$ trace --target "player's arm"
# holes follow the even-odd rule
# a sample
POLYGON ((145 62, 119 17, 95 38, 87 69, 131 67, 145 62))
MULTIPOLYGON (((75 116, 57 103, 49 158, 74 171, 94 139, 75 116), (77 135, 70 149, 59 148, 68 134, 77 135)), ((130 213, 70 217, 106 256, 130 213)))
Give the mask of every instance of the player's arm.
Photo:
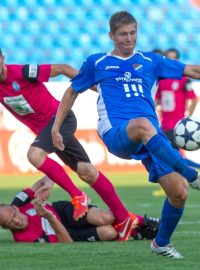
POLYGON ((45 200, 49 197, 53 186, 53 182, 46 176, 45 176, 39 180, 35 183, 33 185, 31 188, 28 188, 24 189, 17 194, 16 195, 13 200, 11 204, 16 206, 19 207, 23 206, 30 202, 36 197, 40 198, 39 199, 44 201, 45 200))
MULTIPOLYGON (((80 71, 76 69, 69 65, 65 64, 52 64, 51 67, 50 77, 54 77, 62 74, 63 75, 67 76, 68 78, 72 78, 76 76, 78 73, 80 71)), ((99 92, 97 90, 97 86, 95 85, 91 87, 91 90, 95 92, 99 92)))
POLYGON ((76 76, 78 74, 78 70, 67 64, 52 64, 51 66, 50 77, 54 77, 60 75, 64 75, 68 77, 68 78, 72 78, 76 76))
POLYGON ((186 81, 184 87, 185 99, 186 97, 185 102, 185 117, 190 116, 194 113, 196 106, 198 102, 198 98, 195 93, 192 86, 192 81, 188 78, 186 78, 186 81))
POLYGON ((62 137, 60 133, 59 132, 61 126, 64 120, 69 112, 75 101, 78 95, 72 88, 70 85, 66 91, 63 96, 59 106, 58 109, 53 126, 51 131, 53 143, 55 147, 56 147, 60 150, 63 151, 65 146, 64 146, 62 137))
POLYGON ((187 99, 186 102, 186 109, 185 116, 190 116, 194 113, 196 106, 198 102, 198 98, 197 97, 193 99, 187 99))
POLYGON ((69 243, 73 242, 73 241, 65 227, 63 225, 56 217, 53 213, 45 208, 39 201, 35 201, 34 203, 34 207, 39 215, 42 217, 46 218, 49 222, 52 227, 55 231, 58 241, 59 242, 69 242, 69 243))
POLYGON ((200 79, 200 65, 186 65, 184 71, 183 75, 187 76, 194 79, 200 79))

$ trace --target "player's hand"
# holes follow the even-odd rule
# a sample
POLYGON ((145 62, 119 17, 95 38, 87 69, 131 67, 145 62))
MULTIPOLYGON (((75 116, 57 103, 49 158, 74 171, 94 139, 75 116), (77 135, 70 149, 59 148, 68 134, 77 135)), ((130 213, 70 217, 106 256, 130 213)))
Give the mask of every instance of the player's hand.
POLYGON ((52 212, 46 209, 42 203, 41 201, 37 200, 36 200, 33 202, 34 206, 34 207, 38 215, 42 217, 47 218, 51 216, 52 214, 52 212))
POLYGON ((53 187, 54 182, 49 178, 47 176, 43 176, 42 178, 35 183, 34 184, 31 188, 35 193, 35 197, 40 201, 44 201, 48 199, 51 193, 51 191, 53 187))
POLYGON ((43 202, 47 200, 49 197, 51 193, 52 187, 52 185, 47 186, 49 185, 44 186, 46 185, 43 186, 37 190, 37 193, 36 191, 35 196, 38 200, 43 202))
POLYGON ((52 140, 55 147, 62 151, 63 151, 65 147, 63 142, 63 138, 59 132, 53 132, 52 135, 52 140))

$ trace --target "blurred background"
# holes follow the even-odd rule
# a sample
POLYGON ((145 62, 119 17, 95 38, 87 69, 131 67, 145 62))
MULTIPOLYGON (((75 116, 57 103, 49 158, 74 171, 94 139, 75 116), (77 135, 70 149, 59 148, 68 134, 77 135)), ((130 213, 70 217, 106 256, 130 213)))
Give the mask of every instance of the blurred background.
MULTIPOLYGON (((165 50, 172 47, 177 48, 180 52, 180 60, 186 63, 200 64, 200 0, 76 0, 0 0, 0 46, 5 56, 6 63, 26 64, 50 63, 68 63, 78 69, 88 55, 98 52, 109 52, 113 46, 108 36, 108 20, 115 11, 127 10, 135 16, 138 22, 138 37, 136 49, 147 51, 158 49, 165 50)), ((104 169, 123 170, 132 170, 132 166, 139 162, 121 160, 108 153, 96 134, 96 128, 97 116, 95 103, 97 94, 83 94, 73 108, 78 118, 78 135, 85 148, 94 164, 104 169), (85 104, 89 104, 86 109, 85 104)), ((26 152, 34 137, 32 133, 14 119, 4 108, 0 106, 0 171, 4 173, 29 172, 35 171, 26 159, 26 152)), ((65 76, 58 76, 48 83, 48 89, 60 100, 69 82, 65 76)), ((196 83, 194 87, 198 95, 200 84, 196 83)), ((188 154, 197 159, 198 151, 188 154)))
POLYGON ((108 20, 112 13, 119 10, 128 10, 135 16, 138 22, 138 34, 137 49, 144 50, 151 50, 158 48, 164 50, 170 47, 177 47, 181 53, 181 60, 188 63, 199 63, 200 61, 198 54, 200 46, 200 37, 199 33, 200 25, 200 1, 190 0, 6 0, 4 1, 0 0, 0 45, 6 56, 7 63, 61 63, 66 62, 77 68, 79 68, 84 58, 92 53, 107 51, 111 50, 112 45, 108 37, 108 20))

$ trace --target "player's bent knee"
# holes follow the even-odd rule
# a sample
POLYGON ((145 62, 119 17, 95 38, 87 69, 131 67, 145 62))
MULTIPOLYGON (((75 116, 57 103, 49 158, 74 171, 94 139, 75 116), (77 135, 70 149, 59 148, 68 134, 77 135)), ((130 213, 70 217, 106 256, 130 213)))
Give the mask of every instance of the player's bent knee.
POLYGON ((171 197, 171 201, 172 205, 179 208, 179 207, 183 207, 186 201, 188 196, 188 192, 187 189, 183 189, 182 192, 177 193, 172 199, 171 197))
POLYGON ((129 135, 131 139, 137 140, 137 139, 141 140, 146 137, 146 136, 150 134, 154 135, 156 131, 155 130, 155 129, 149 120, 144 117, 140 117, 140 118, 130 120, 127 128, 128 134, 129 135))
POLYGON ((27 153, 27 157, 30 163, 36 167, 36 168, 40 167, 47 155, 47 153, 43 150, 39 148, 35 147, 30 147, 27 153))
POLYGON ((87 162, 78 162, 77 171, 77 173, 81 179, 91 185, 92 184, 95 182, 98 176, 99 172, 97 170, 91 163, 87 162))
POLYGON ((101 241, 111 241, 116 239, 118 234, 117 233, 115 229, 110 225, 106 225, 108 226, 101 226, 97 227, 97 232, 99 237, 101 241))

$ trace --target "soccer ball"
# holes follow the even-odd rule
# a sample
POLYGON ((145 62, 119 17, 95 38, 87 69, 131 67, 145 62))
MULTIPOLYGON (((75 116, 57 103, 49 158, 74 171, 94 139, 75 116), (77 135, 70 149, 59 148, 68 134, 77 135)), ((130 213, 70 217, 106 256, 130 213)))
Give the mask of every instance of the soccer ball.
POLYGON ((188 151, 192 151, 196 150, 200 148, 200 119, 190 116, 191 117, 186 117, 180 120, 176 125, 174 129, 174 139, 178 147, 188 151))

